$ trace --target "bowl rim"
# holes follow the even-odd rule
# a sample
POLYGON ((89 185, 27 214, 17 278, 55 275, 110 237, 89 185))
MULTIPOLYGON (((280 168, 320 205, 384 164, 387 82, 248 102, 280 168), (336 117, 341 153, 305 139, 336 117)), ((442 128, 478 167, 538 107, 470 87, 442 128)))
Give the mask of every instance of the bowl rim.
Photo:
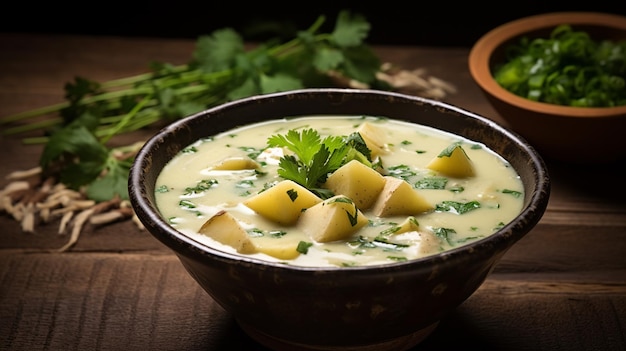
POLYGON ((539 222, 547 208, 551 190, 551 183, 547 166, 539 153, 521 136, 490 119, 447 103, 431 99, 401 93, 377 90, 342 88, 310 88, 253 96, 229 102, 197 113, 175 121, 160 130, 146 141, 139 151, 131 168, 128 182, 130 201, 139 219, 144 218, 144 225, 152 235, 171 249, 179 256, 192 257, 199 259, 206 256, 232 264, 236 263, 250 267, 258 266, 280 270, 311 272, 329 271, 354 273, 359 272, 387 272, 406 269, 407 266, 415 268, 421 267, 426 268, 449 260, 466 261, 468 257, 492 251, 503 242, 510 242, 502 254, 529 231, 522 228, 532 228, 539 222), (211 247, 192 238, 170 226, 146 197, 143 191, 145 184, 143 176, 145 169, 152 166, 152 160, 149 156, 151 148, 163 144, 163 138, 175 131, 182 128, 187 121, 197 118, 203 118, 240 105, 253 104, 265 99, 270 100, 278 98, 288 99, 311 93, 320 94, 337 94, 348 93, 409 100, 417 103, 430 104, 435 108, 446 109, 474 119, 495 129, 500 133, 511 139, 529 155, 528 165, 534 165, 537 170, 532 180, 536 185, 536 191, 529 195, 528 203, 517 216, 495 233, 479 240, 435 254, 424 257, 402 262, 344 267, 290 265, 224 251, 211 247), (150 227, 159 229, 159 233, 151 232, 150 227))
POLYGON ((572 117, 591 118, 609 117, 626 114, 626 106, 604 107, 581 107, 565 106, 533 101, 514 94, 499 85, 492 76, 489 64, 492 54, 501 43, 521 36, 530 31, 550 28, 562 24, 597 26, 604 26, 626 31, 626 16, 616 14, 597 12, 574 12, 555 12, 529 16, 508 22, 494 28, 479 38, 470 51, 468 61, 471 76, 480 87, 493 97, 511 104, 520 109, 529 110, 540 113, 572 117))

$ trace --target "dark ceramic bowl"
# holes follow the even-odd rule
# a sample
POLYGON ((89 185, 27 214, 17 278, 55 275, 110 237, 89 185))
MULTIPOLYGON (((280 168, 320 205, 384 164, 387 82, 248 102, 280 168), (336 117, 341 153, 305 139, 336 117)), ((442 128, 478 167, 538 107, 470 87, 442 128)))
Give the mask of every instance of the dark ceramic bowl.
POLYGON ((337 89, 315 89, 272 94, 249 98, 222 105, 175 122, 152 137, 141 150, 131 171, 129 184, 130 198, 135 212, 148 231, 175 253, 191 276, 222 306, 232 314, 244 331, 263 345, 279 350, 402 350, 417 344, 429 335, 443 318, 476 291, 505 252, 536 225, 546 209, 550 190, 550 180, 543 162, 534 149, 516 135, 487 119, 446 104, 422 98, 377 91, 337 89), (222 132, 241 125, 289 116, 321 114, 346 115, 376 115, 423 124, 464 136, 483 143, 506 158, 522 177, 525 193, 524 206, 521 214, 493 235, 479 241, 423 259, 377 266, 334 268, 300 267, 268 262, 216 250, 193 240, 174 229, 161 217, 155 203, 155 181, 165 164, 182 149, 196 140, 222 132))
POLYGON ((469 69, 472 77, 494 108, 511 129, 517 132, 527 140, 546 158, 577 164, 600 164, 615 163, 626 160, 626 150, 623 146, 623 134, 626 129, 626 105, 611 107, 579 107, 565 106, 533 101, 514 94, 501 87, 493 77, 493 68, 505 62, 505 51, 508 46, 519 41, 521 37, 536 38, 547 38, 555 27, 561 24, 569 24, 576 30, 586 31, 594 40, 608 40, 617 41, 626 39, 626 17, 614 14, 587 12, 557 12, 526 17, 498 26, 481 37, 472 48, 468 59, 469 69))

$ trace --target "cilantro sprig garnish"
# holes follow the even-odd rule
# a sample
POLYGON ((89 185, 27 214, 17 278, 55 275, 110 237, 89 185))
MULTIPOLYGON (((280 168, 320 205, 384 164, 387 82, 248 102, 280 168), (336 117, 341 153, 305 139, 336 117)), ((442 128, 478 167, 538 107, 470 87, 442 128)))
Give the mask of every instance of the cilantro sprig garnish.
MULTIPOLYGON (((0 118, 0 135, 11 135, 41 130, 45 136, 24 138, 26 144, 44 143, 45 147, 39 162, 46 176, 55 178, 74 189, 87 188, 87 195, 94 200, 103 201, 117 196, 127 200, 127 177, 137 148, 109 146, 109 141, 114 137, 150 126, 160 126, 180 118, 229 101, 250 96, 309 87, 338 86, 337 75, 363 83, 373 88, 389 90, 389 84, 376 78, 382 63, 364 42, 371 27, 364 17, 341 10, 336 20, 334 29, 329 33, 319 32, 327 17, 321 16, 306 30, 301 31, 292 39, 285 42, 273 39, 249 49, 240 35, 232 29, 224 28, 198 38, 192 57, 187 64, 177 65, 160 62, 151 63, 149 73, 99 83, 80 76, 65 85, 66 102, 0 118), (49 116, 45 121, 29 122, 32 117, 49 116), (6 125, 19 121, 27 123, 14 126, 6 125)), ((315 186, 327 171, 335 167, 340 157, 338 148, 328 143, 318 156, 301 161, 307 171, 299 179, 310 186, 315 186), (312 172, 322 166, 318 174, 312 172)), ((301 173, 298 167, 290 169, 285 160, 286 175, 301 173)))
POLYGON ((283 178, 291 180, 305 187, 323 198, 328 198, 333 195, 329 190, 321 187, 326 180, 329 174, 333 172, 346 163, 352 160, 357 160, 371 167, 370 152, 361 136, 356 132, 346 137, 333 135, 322 138, 317 130, 310 128, 300 130, 292 129, 285 134, 276 134, 269 137, 266 144, 270 147, 283 147, 292 152, 280 158, 279 164, 278 175, 283 178))

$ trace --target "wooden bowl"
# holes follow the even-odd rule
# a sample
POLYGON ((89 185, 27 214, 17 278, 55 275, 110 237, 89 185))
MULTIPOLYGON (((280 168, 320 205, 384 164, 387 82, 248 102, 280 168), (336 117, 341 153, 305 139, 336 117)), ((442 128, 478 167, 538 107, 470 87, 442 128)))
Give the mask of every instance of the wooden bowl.
POLYGON ((352 350, 367 351, 404 350, 424 340, 437 326, 439 322, 476 291, 506 251, 535 227, 546 209, 550 191, 550 180, 542 159, 533 148, 515 134, 485 118, 446 104, 417 97, 381 91, 338 89, 307 89, 253 97, 225 104, 172 123, 150 139, 140 151, 132 168, 129 183, 129 194, 135 212, 148 231, 176 254, 187 271, 210 295, 233 316, 247 333, 260 343, 274 350, 352 350), (167 162, 184 148, 201 138, 209 137, 242 125, 287 117, 285 116, 364 115, 380 116, 422 124, 463 136, 482 143, 507 159, 519 174, 524 186, 524 203, 521 213, 495 233, 483 239, 421 259, 382 265, 343 267, 306 267, 267 261, 226 252, 205 245, 174 229, 160 214, 155 202, 155 185, 157 177, 167 162))
POLYGON ((508 45, 518 42, 521 37, 548 37, 553 28, 561 24, 569 24, 576 30, 585 30, 595 39, 626 40, 626 17, 613 14, 585 12, 557 12, 527 17, 504 24, 488 32, 475 43, 470 52, 469 59, 469 69, 473 79, 508 126, 525 138, 546 158, 577 164, 597 164, 623 161, 626 157, 626 150, 623 140, 626 129, 626 106, 592 108, 564 106, 532 101, 514 94, 499 85, 493 77, 493 68, 504 61, 504 51, 508 45))

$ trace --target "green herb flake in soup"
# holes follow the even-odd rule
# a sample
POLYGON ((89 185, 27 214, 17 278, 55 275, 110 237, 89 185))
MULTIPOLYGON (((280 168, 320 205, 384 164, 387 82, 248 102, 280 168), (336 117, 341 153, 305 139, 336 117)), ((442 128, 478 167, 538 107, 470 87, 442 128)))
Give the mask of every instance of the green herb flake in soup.
POLYGON ((358 116, 311 116, 268 121, 234 129, 189 145, 185 150, 194 149, 193 154, 182 151, 166 165, 157 180, 155 195, 160 212, 174 228, 203 244, 225 251, 292 265, 313 266, 357 266, 400 262, 432 255, 489 236, 520 213, 523 203, 523 186, 517 173, 504 159, 483 145, 459 136, 421 125, 382 118, 358 116))

